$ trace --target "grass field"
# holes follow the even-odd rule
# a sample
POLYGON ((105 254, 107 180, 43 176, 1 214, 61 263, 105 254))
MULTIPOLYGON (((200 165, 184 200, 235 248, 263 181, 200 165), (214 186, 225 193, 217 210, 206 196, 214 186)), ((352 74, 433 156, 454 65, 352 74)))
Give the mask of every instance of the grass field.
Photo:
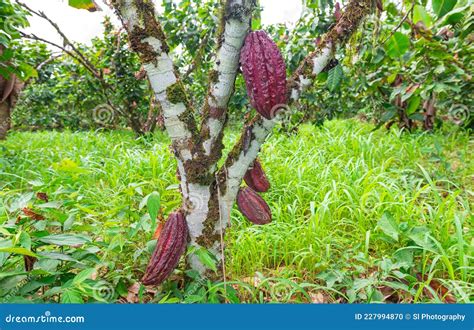
POLYGON ((0 299, 5 302, 45 301, 78 302, 88 301, 217 302, 223 296, 231 302, 470 302, 474 297, 474 273, 472 264, 474 248, 473 222, 474 178, 473 141, 467 133, 448 127, 434 134, 406 134, 396 130, 372 132, 373 126, 355 121, 330 121, 322 127, 304 126, 294 135, 275 133, 264 146, 261 159, 272 184, 271 190, 264 195, 272 210, 274 221, 267 226, 253 226, 234 209, 231 227, 226 237, 226 284, 194 281, 183 286, 181 270, 158 291, 132 285, 141 277, 153 246, 151 223, 143 201, 153 191, 160 192, 164 215, 180 205, 174 162, 165 136, 159 132, 151 139, 135 140, 130 132, 60 132, 12 133, 0 147, 0 299), (38 258, 32 271, 25 273, 25 264, 32 265, 31 250, 38 258))

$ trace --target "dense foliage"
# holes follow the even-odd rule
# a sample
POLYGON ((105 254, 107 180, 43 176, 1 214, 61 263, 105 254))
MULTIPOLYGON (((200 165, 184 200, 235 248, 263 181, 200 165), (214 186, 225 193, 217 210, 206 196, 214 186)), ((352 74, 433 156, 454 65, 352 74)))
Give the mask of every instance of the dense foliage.
MULTIPOLYGON (((428 101, 432 100, 437 111, 435 115, 437 127, 444 120, 449 120, 464 126, 472 126, 472 110, 474 106, 472 77, 474 58, 473 33, 474 29, 473 6, 467 1, 442 1, 434 0, 429 7, 425 1, 417 1, 402 3, 395 1, 384 1, 384 10, 367 22, 353 38, 346 48, 340 50, 338 58, 318 80, 301 101, 301 107, 295 110, 292 118, 294 126, 302 120, 311 120, 318 123, 322 119, 337 116, 350 117, 358 114, 362 117, 381 124, 399 122, 400 126, 408 129, 425 126, 428 101), (402 119, 406 119, 410 123, 406 126, 402 119)), ((302 49, 309 48, 336 18, 326 15, 321 18, 321 6, 313 8, 309 4, 289 39, 287 35, 288 31, 284 25, 274 30, 280 38, 280 46, 287 57, 287 63, 294 66, 303 56, 302 49)), ((335 11, 329 2, 325 13, 335 11)))
POLYGON ((0 74, 7 79, 9 78, 11 74, 15 74, 25 80, 35 75, 36 73, 34 69, 30 64, 31 59, 28 53, 22 50, 17 41, 20 39, 20 29, 28 26, 27 18, 28 14, 19 6, 13 3, 9 0, 3 0, 0 4, 0 74))

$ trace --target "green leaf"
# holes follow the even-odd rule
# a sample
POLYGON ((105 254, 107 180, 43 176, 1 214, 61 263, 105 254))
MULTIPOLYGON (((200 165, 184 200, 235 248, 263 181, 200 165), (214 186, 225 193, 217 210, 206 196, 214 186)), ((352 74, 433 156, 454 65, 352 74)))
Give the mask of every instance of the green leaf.
POLYGON ((217 272, 217 268, 215 259, 212 257, 208 250, 207 250, 203 248, 199 248, 201 249, 197 249, 195 252, 199 259, 202 263, 204 265, 215 272, 217 272))
POLYGON ((392 109, 383 113, 380 120, 384 123, 387 122, 393 118, 394 118, 397 113, 397 111, 396 109, 392 109))
POLYGON ((449 12, 444 19, 442 24, 440 25, 447 25, 449 24, 453 25, 453 26, 462 21, 462 20, 467 12, 468 13, 470 9, 470 5, 469 4, 465 6, 457 8, 449 12))
POLYGON ((452 10, 455 6, 457 2, 457 0, 433 0, 432 2, 432 6, 435 13, 440 19, 442 17, 452 10))
POLYGON ((415 244, 419 246, 428 251, 435 252, 437 252, 435 246, 431 237, 429 229, 423 226, 419 226, 412 229, 408 236, 415 244))
POLYGON ((150 216, 151 219, 152 229, 154 229, 156 224, 156 221, 160 207, 160 194, 157 192, 152 192, 148 197, 147 204, 148 212, 150 216))
POLYGON ((343 77, 343 71, 341 65, 337 65, 337 66, 333 68, 328 72, 327 85, 328 89, 332 92, 336 91, 339 87, 343 77))
POLYGON ((261 18, 258 14, 258 16, 252 19, 252 30, 258 30, 262 28, 261 19, 261 18))
POLYGON ((65 289, 61 296, 61 303, 68 303, 73 304, 77 303, 81 304, 84 303, 84 302, 81 295, 77 290, 73 289, 65 289))
POLYGON ((66 254, 59 253, 55 252, 39 252, 36 254, 41 257, 47 259, 59 260, 66 261, 70 261, 78 263, 82 263, 81 262, 74 258, 66 254))
POLYGON ((419 22, 419 21, 423 22, 423 23, 426 27, 430 27, 432 23, 431 17, 430 16, 424 7, 420 5, 416 5, 414 8, 413 13, 413 21, 415 24, 419 22))
POLYGON ((79 235, 65 234, 58 234, 56 235, 52 235, 46 236, 39 238, 39 240, 45 243, 63 246, 72 246, 86 244, 84 243, 90 242, 90 238, 86 236, 79 235))
POLYGON ((396 260, 396 267, 409 269, 414 266, 413 265, 413 250, 404 248, 404 249, 397 250, 394 255, 394 256, 396 260))
POLYGON ((408 49, 410 45, 410 40, 407 36, 400 32, 395 32, 394 34, 389 40, 385 47, 388 55, 392 58, 397 58, 402 56, 408 49))
POLYGON ((24 63, 21 63, 18 67, 18 72, 20 76, 23 80, 27 80, 30 78, 34 77, 38 77, 38 75, 37 71, 33 67, 28 64, 24 63))
POLYGON ((409 114, 409 119, 415 120, 418 121, 423 121, 425 119, 423 113, 417 112, 414 113, 410 115, 409 114))
POLYGON ((20 246, 29 250, 31 250, 31 238, 28 233, 24 232, 21 232, 19 238, 19 240, 20 246))
POLYGON ((75 214, 71 213, 68 217, 63 224, 63 230, 66 231, 71 229, 76 219, 75 214))
POLYGON ((20 248, 10 247, 8 248, 0 248, 0 253, 4 252, 5 253, 11 253, 25 255, 33 257, 36 257, 36 254, 29 250, 24 248, 20 248))
POLYGON ((69 6, 79 9, 83 9, 87 10, 91 12, 95 12, 95 11, 99 10, 99 8, 96 3, 92 0, 68 0, 69 6))
POLYGON ((418 108, 421 102, 421 97, 419 96, 415 96, 411 98, 408 104, 406 111, 407 115, 413 114, 418 108))
POLYGON ((91 278, 92 274, 96 271, 95 268, 89 268, 80 272, 74 277, 73 281, 73 285, 77 285, 81 283, 90 278, 91 278))
POLYGON ((382 218, 378 221, 377 225, 386 235, 390 237, 396 241, 398 241, 399 235, 398 230, 398 226, 392 215, 388 212, 384 212, 382 218))
POLYGON ((16 271, 14 272, 1 272, 0 275, 0 280, 4 278, 17 276, 22 275, 27 275, 28 273, 29 272, 21 271, 16 271))

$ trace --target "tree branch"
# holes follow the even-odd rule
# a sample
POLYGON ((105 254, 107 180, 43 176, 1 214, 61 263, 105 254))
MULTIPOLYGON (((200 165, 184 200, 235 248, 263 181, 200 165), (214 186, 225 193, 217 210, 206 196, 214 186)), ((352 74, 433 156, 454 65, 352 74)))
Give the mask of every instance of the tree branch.
POLYGON ((329 60, 333 58, 338 46, 342 45, 357 29, 362 20, 373 10, 374 4, 372 0, 351 0, 347 5, 341 17, 338 21, 323 37, 316 50, 310 54, 303 60, 298 68, 293 74, 289 80, 288 87, 288 94, 293 101, 298 98, 301 93, 310 85, 316 76, 329 62, 329 60))
POLYGON ((28 34, 21 32, 20 33, 23 38, 42 42, 48 44, 61 50, 65 53, 71 57, 76 60, 90 72, 94 75, 93 76, 100 79, 101 77, 96 75, 96 71, 84 62, 83 62, 81 58, 71 51, 55 43, 45 39, 37 36, 34 34, 28 34))
POLYGON ((139 56, 147 74, 156 99, 162 109, 166 129, 171 139, 174 152, 178 162, 178 168, 182 181, 181 187, 183 195, 183 209, 187 209, 188 188, 185 183, 191 179, 187 175, 185 164, 192 159, 192 151, 197 135, 197 127, 190 102, 187 97, 185 89, 175 69, 169 54, 169 48, 162 28, 156 17, 155 8, 152 2, 147 0, 112 0, 111 4, 127 30, 131 47, 139 56))
MULTIPOLYGON (((99 71, 95 69, 94 65, 82 54, 67 37, 62 31, 57 24, 48 17, 44 12, 40 11, 36 11, 25 4, 20 2, 18 0, 14 1, 20 6, 35 15, 47 21, 56 31, 63 39, 65 45, 70 46, 72 50, 76 55, 76 57, 80 58, 80 62, 97 78, 102 78, 99 71)), ((65 47, 59 47, 60 48, 65 51, 65 47)), ((53 46, 58 47, 59 46, 55 44, 53 46)), ((49 44, 53 45, 50 41, 49 44)), ((41 41, 45 42, 44 40, 41 41)), ((70 54, 70 52, 67 53, 70 54)))
POLYGON ((416 2, 414 1, 411 7, 407 13, 406 13, 402 19, 398 24, 391 32, 389 36, 383 41, 382 40, 381 45, 384 45, 395 33, 402 25, 408 18, 408 17, 413 11, 416 4, 416 2))
POLYGON ((223 147, 222 140, 222 132, 225 125, 229 100, 234 91, 235 81, 239 68, 240 52, 247 34, 250 29, 252 12, 256 4, 254 0, 226 0, 222 9, 220 26, 218 30, 217 40, 216 61, 214 68, 209 75, 209 83, 208 92, 202 112, 203 116, 200 135, 199 153, 202 158, 204 158, 202 162, 209 171, 209 175, 213 178, 216 162, 220 159, 223 147))

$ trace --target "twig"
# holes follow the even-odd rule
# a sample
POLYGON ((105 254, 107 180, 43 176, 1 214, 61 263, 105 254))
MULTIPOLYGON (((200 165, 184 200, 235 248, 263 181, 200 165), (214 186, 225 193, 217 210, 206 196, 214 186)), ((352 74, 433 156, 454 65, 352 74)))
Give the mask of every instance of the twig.
POLYGON ((55 54, 57 55, 52 55, 51 57, 39 64, 36 68, 37 71, 41 70, 43 67, 52 62, 61 56, 61 54, 55 54))
POLYGON ((395 33, 407 19, 410 14, 414 9, 416 2, 413 2, 412 6, 399 23, 391 32, 389 36, 381 43, 381 45, 385 44, 395 33))
POLYGON ((76 60, 95 76, 98 77, 95 75, 95 71, 91 68, 85 63, 75 54, 62 46, 59 45, 53 42, 37 36, 38 35, 32 34, 27 34, 23 32, 20 32, 21 36, 24 38, 42 42, 48 44, 61 50, 76 60))
POLYGON ((187 79, 192 72, 197 68, 201 61, 204 54, 205 49, 208 43, 209 37, 211 35, 213 35, 213 31, 212 33, 210 32, 204 37, 200 44, 197 52, 195 58, 194 58, 192 63, 188 69, 184 74, 182 77, 183 81, 187 79))
POLYGON ((45 20, 50 24, 63 39, 65 44, 71 47, 71 48, 82 61, 80 62, 90 70, 96 77, 100 79, 102 78, 98 70, 94 66, 74 45, 67 37, 62 31, 57 24, 48 17, 44 12, 40 11, 36 11, 25 4, 15 0, 16 3, 24 8, 28 11, 45 20))

